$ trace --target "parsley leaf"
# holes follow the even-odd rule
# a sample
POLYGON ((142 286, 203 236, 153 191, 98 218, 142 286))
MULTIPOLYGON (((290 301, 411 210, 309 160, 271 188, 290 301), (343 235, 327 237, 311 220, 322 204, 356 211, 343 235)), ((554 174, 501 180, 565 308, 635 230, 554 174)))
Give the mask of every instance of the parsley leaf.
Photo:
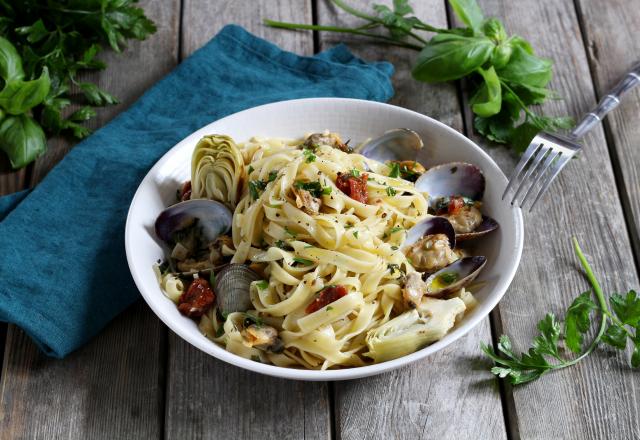
POLYGON ((309 192, 313 197, 320 198, 324 194, 331 194, 331 187, 323 187, 319 181, 308 182, 298 181, 294 181, 294 187, 296 188, 305 190, 309 192))
POLYGON ((389 197, 392 197, 396 195, 397 193, 397 191, 392 187, 390 186, 386 188, 386 192, 389 197))
POLYGON ((257 283, 256 282, 257 287, 261 290, 265 290, 269 287, 269 283, 265 280, 262 280, 257 283))
POLYGON ((400 167, 398 163, 397 162, 393 162, 388 166, 390 167, 390 171, 388 175, 388 177, 397 178, 400 176, 400 167))
POLYGON ((306 148, 304 149, 303 150, 303 154, 305 157, 305 162, 307 163, 311 163, 316 161, 316 155, 312 153, 314 152, 311 150, 306 148))
POLYGON ((305 266, 313 265, 314 263, 313 261, 306 259, 298 257, 294 257, 293 260, 295 262, 301 264, 305 266))
POLYGON ((583 341, 583 335, 590 329, 590 312, 597 310, 597 306, 591 298, 591 292, 587 291, 576 297, 568 309, 565 318, 564 329, 565 343, 568 348, 575 353, 579 353, 581 349, 583 341))

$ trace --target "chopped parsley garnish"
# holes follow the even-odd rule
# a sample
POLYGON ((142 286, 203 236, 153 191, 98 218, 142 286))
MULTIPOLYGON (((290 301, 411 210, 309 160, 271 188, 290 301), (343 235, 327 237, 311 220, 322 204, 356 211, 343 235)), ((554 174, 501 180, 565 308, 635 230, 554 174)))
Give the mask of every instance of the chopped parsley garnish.
POLYGON ((223 325, 219 326, 215 334, 215 337, 220 337, 225 334, 224 327, 222 326, 223 325))
POLYGON ((326 309, 327 312, 333 310, 333 307, 331 306, 327 306, 326 309))
POLYGON ((392 263, 394 264, 388 264, 387 267, 391 274, 394 274, 395 272, 396 271, 401 272, 399 273, 404 274, 404 272, 400 267, 398 264, 392 263))
POLYGON ((307 163, 311 163, 315 161, 316 161, 316 155, 314 155, 312 150, 310 149, 305 148, 304 150, 303 148, 303 154, 305 157, 305 162, 307 163))
POLYGON ((251 174, 254 170, 254 168, 250 165, 248 168, 248 174, 251 174))
POLYGON ((294 183, 294 187, 298 189, 302 189, 308 191, 313 197, 318 198, 325 194, 331 194, 331 187, 325 187, 324 189, 319 181, 310 182, 296 181, 294 183), (328 192, 324 192, 327 190, 328 188, 328 192))
POLYGON ((250 194, 253 200, 257 200, 260 196, 260 192, 263 191, 266 187, 267 182, 266 182, 259 180, 252 180, 254 181, 249 181, 249 188, 250 194))
POLYGON ((404 228, 399 226, 396 226, 392 228, 391 229, 389 233, 390 234, 392 234, 399 231, 404 230, 404 228))
POLYGON ((353 234, 353 235, 357 240, 358 236, 358 231, 354 231, 353 234))
POLYGON ((322 194, 325 195, 330 195, 332 191, 332 188, 330 187, 324 187, 322 191, 322 194))
POLYGON ((388 176, 394 178, 398 178, 400 175, 400 167, 398 163, 394 162, 389 165, 391 169, 391 170, 388 176))
POLYGON ((261 290, 265 290, 269 287, 269 283, 265 280, 261 280, 256 284, 259 289, 261 290))
POLYGON ((277 178, 278 174, 278 170, 273 170, 269 172, 268 178, 268 182, 272 182, 277 178))
POLYGON ((391 249, 394 250, 394 251, 399 249, 399 247, 394 245, 395 246, 391 246, 391 249))
POLYGON ((346 228, 344 229, 347 229, 351 228, 355 225, 348 223, 347 224, 346 223, 344 227, 346 228))
POLYGON ((467 197, 461 196, 457 196, 451 197, 447 196, 445 197, 441 197, 436 201, 435 206, 435 212, 439 213, 443 212, 447 212, 451 203, 454 199, 463 201, 463 206, 474 206, 476 202, 472 199, 467 197))
POLYGON ((284 250, 292 250, 293 248, 286 242, 282 240, 278 240, 273 244, 277 247, 284 250))
POLYGON ((360 177, 360 171, 354 168, 350 172, 353 177, 360 177))
POLYGON ((294 262, 307 266, 314 264, 314 262, 310 260, 298 257, 294 257, 293 260, 294 262))
POLYGON ((411 169, 406 165, 401 165, 400 170, 400 177, 404 179, 413 182, 415 182, 417 179, 421 174, 421 173, 416 172, 411 169))
POLYGON ((288 229, 289 228, 285 226, 284 229, 285 233, 286 233, 292 237, 295 238, 297 235, 297 233, 288 229))
POLYGON ((388 196, 392 197, 396 195, 397 193, 397 191, 392 187, 390 186, 386 188, 386 192, 388 196))
POLYGON ((443 284, 445 285, 449 285, 453 283, 458 280, 458 274, 454 272, 443 272, 443 273, 437 276, 438 281, 443 284))
POLYGON ((245 313, 245 318, 243 322, 243 325, 245 328, 250 326, 250 325, 254 324, 259 327, 263 325, 264 324, 262 319, 261 318, 248 313, 245 313))

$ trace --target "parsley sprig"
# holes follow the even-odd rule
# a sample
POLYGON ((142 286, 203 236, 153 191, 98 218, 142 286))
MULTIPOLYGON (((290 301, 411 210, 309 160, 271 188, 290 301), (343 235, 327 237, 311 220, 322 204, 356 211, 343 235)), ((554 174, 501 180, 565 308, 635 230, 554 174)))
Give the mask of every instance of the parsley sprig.
POLYGON ((96 115, 94 108, 118 103, 117 99, 94 83, 82 79, 80 73, 87 70, 101 70, 106 68, 106 63, 97 57, 104 47, 108 46, 119 53, 129 39, 142 40, 157 30, 155 24, 146 17, 142 9, 135 6, 138 0, 110 0, 75 2, 59 0, 21 0, 17 1, 0 1, 0 147, 8 156, 13 168, 21 168, 34 160, 46 150, 46 135, 66 134, 80 139, 91 133, 84 123, 96 115), (68 111, 72 104, 77 104, 76 111, 68 111))
MULTIPOLYGON (((509 144, 517 151, 523 151, 537 132, 542 130, 553 131, 569 128, 574 124, 570 117, 551 117, 536 113, 530 108, 558 95, 547 87, 553 75, 552 61, 536 56, 530 43, 518 35, 508 35, 501 21, 494 18, 485 19, 482 11, 475 0, 449 0, 450 7, 465 26, 448 29, 437 28, 424 22, 413 15, 413 9, 407 0, 393 0, 393 8, 380 4, 374 4, 372 13, 363 12, 348 5, 342 0, 330 0, 335 6, 364 21, 360 26, 347 27, 312 25, 265 20, 266 25, 287 29, 303 29, 354 34, 371 38, 380 43, 409 48, 420 52, 414 64, 412 72, 414 79, 423 82, 433 83, 467 79, 470 87, 469 104, 475 116, 474 125, 477 132, 494 142, 509 144), (430 39, 421 32, 436 33, 430 39), (375 31, 385 30, 386 34, 375 31)), ((398 177, 400 171, 393 169, 390 177, 398 177)))
POLYGON ((609 297, 610 308, 599 284, 575 237, 573 243, 575 252, 584 270, 592 290, 583 293, 576 297, 566 312, 564 323, 557 320, 554 314, 548 313, 538 324, 539 335, 535 337, 528 352, 517 355, 513 350, 510 338, 503 334, 497 343, 498 354, 488 345, 482 343, 482 350, 497 364, 491 369, 492 373, 502 378, 508 378, 511 383, 516 385, 532 381, 551 371, 562 369, 576 364, 593 352, 602 342, 620 350, 624 350, 629 340, 634 346, 630 364, 634 368, 640 367, 640 298, 633 289, 625 295, 614 294, 609 297), (599 315, 600 321, 597 332, 591 343, 584 347, 584 337, 591 327, 592 314, 599 315), (562 353, 562 341, 566 348, 578 356, 568 359, 562 353))

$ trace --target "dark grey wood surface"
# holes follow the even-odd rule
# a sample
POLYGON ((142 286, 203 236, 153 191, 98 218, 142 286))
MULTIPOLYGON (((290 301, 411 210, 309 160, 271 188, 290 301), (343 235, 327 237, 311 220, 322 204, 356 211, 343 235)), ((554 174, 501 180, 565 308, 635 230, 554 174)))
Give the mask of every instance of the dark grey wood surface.
MULTIPOLYGON (((456 343, 415 365, 373 378, 331 384, 284 381, 240 370, 201 353, 166 329, 144 303, 138 303, 110 324, 98 338, 62 361, 45 358, 22 331, 9 325, 0 380, 0 439, 29 438, 292 438, 385 438, 640 439, 638 374, 626 368, 626 357, 603 348, 579 365, 514 390, 485 373, 489 365, 480 355, 478 344, 503 331, 511 335, 519 350, 533 338, 536 322, 547 311, 562 312, 577 293, 588 289, 574 259, 569 238, 576 234, 608 293, 637 287, 640 216, 640 91, 631 93, 609 120, 586 138, 584 154, 567 166, 534 213, 525 215, 526 238, 522 261, 514 282, 492 317, 456 343)), ((518 160, 505 149, 484 144, 473 132, 462 85, 424 85, 411 79, 409 71, 415 52, 363 43, 356 38, 269 29, 260 24, 263 17, 311 23, 354 23, 353 19, 321 0, 264 0, 249 2, 210 0, 145 0, 140 3, 159 26, 159 32, 147 41, 135 43, 122 55, 104 54, 111 68, 98 76, 100 83, 122 99, 122 104, 101 111, 93 126, 103 125, 179 62, 203 44, 225 24, 235 22, 289 50, 308 55, 344 40, 365 60, 391 60, 396 67, 394 103, 430 115, 463 132, 481 144, 507 174, 518 160)), ((486 13, 503 19, 509 32, 518 33, 531 41, 540 54, 556 60, 554 87, 566 99, 549 103, 544 112, 576 116, 589 109, 632 63, 640 60, 640 9, 634 0, 572 1, 478 0, 486 13)), ((58 138, 50 142, 49 152, 26 170, 12 173, 0 157, 0 195, 35 185, 73 145, 58 138)), ((413 1, 417 15, 431 23, 446 27, 451 17, 444 0, 413 1)), ((367 10, 367 0, 351 0, 350 4, 367 10)))

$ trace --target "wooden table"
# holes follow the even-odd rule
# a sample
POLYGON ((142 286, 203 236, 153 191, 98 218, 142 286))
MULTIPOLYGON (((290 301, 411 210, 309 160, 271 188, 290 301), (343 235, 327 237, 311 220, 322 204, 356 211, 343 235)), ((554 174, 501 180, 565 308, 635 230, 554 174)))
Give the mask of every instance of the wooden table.
MULTIPOLYGON (((640 373, 629 370, 625 356, 603 348, 577 366, 514 389, 486 373, 490 364, 481 355, 478 344, 506 331, 523 350, 532 338, 537 320, 547 311, 561 313, 576 294, 587 289, 587 282, 577 269, 569 238, 576 234, 608 293, 639 286, 637 267, 640 250, 640 91, 635 91, 585 142, 585 153, 568 165, 534 213, 525 215, 526 237, 522 261, 512 286, 492 315, 467 336, 434 355, 409 367, 376 377, 337 383, 309 383, 280 380, 244 371, 201 353, 168 330, 142 301, 118 317, 94 341, 63 360, 47 359, 20 329, 9 324, 0 331, 4 352, 0 392, 0 438, 138 439, 155 438, 292 439, 367 438, 518 439, 640 439, 640 373)), ((540 54, 556 60, 553 87, 565 98, 546 105, 547 113, 580 116, 640 56, 640 7, 636 0, 480 0, 485 13, 503 19, 509 31, 527 37, 540 54)), ((102 126, 193 51, 210 39, 224 24, 235 22, 293 52, 309 55, 334 45, 340 38, 334 35, 274 30, 261 25, 261 18, 323 24, 356 22, 321 0, 262 0, 246 1, 198 0, 142 0, 141 4, 158 26, 158 32, 145 42, 133 43, 123 55, 104 54, 110 68, 98 77, 98 83, 122 99, 121 105, 102 110, 92 125, 102 126)), ((396 67, 394 104, 416 110, 448 124, 479 142, 508 174, 518 159, 503 148, 487 145, 471 131, 471 118, 461 84, 425 85, 411 80, 409 70, 414 52, 366 44, 350 39, 350 49, 368 60, 389 59, 396 67)), ((61 139, 53 139, 46 155, 22 172, 10 172, 5 161, 0 174, 0 195, 37 184, 73 145, 61 139)), ((413 1, 418 16, 439 27, 451 26, 452 15, 442 0, 413 1)), ((349 1, 366 11, 368 1, 349 1)))

